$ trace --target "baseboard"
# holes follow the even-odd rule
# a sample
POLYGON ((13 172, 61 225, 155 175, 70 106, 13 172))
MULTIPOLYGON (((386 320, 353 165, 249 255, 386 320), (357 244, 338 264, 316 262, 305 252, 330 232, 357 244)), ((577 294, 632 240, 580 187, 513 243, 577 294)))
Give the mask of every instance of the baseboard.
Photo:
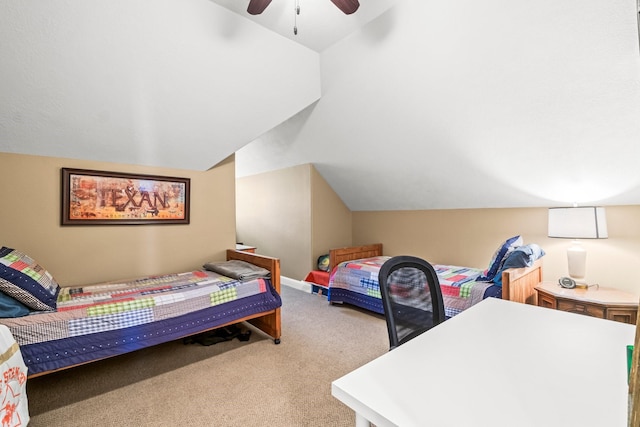
POLYGON ((281 276, 281 284, 284 285, 300 290, 304 292, 311 293, 312 289, 312 286, 308 282, 297 280, 283 276, 281 276))

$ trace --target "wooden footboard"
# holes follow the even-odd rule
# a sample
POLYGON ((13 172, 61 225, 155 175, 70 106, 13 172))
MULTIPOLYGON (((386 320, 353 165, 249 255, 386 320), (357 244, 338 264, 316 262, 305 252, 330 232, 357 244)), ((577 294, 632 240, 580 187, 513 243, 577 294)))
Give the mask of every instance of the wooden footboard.
POLYGON ((542 266, 542 260, 538 259, 531 267, 505 270, 502 274, 502 299, 535 305, 537 305, 537 295, 535 288, 542 280, 543 275, 542 266))
POLYGON ((330 249, 330 269, 332 269, 340 263, 342 262, 365 258, 368 258, 382 255, 382 244, 378 243, 379 244, 374 244, 334 249, 330 249))
MULTIPOLYGON (((242 260, 271 271, 271 283, 278 294, 281 294, 280 281, 280 263, 279 259, 252 253, 234 250, 227 250, 227 260, 242 260)), ((281 330, 281 308, 276 309, 265 313, 261 313, 237 320, 236 322, 246 321, 253 325, 273 338, 276 344, 280 344, 281 330)))

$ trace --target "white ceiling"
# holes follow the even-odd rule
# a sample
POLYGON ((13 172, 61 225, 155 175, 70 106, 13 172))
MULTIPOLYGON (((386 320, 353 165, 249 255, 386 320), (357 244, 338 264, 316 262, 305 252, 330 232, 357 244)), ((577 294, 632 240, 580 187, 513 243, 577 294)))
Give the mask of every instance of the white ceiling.
POLYGON ((322 51, 366 24, 383 13, 400 0, 360 0, 360 6, 354 14, 346 15, 342 12, 329 0, 273 0, 261 15, 251 15, 246 12, 249 0, 210 0, 279 34, 318 52, 322 51), (296 1, 300 8, 300 15, 295 14, 296 1), (295 25, 298 29, 297 36, 293 31, 295 25))
POLYGON ((118 0, 90 3, 79 0, 53 0, 46 2, 0 2, 0 151, 198 170, 209 169, 255 138, 320 98, 320 74, 318 53, 278 35, 208 0, 118 0))
POLYGON ((640 143, 640 66, 636 0, 536 0, 362 0, 358 12, 346 16, 329 0, 300 0, 299 35, 293 35, 293 0, 274 0, 260 17, 246 14, 247 0, 112 0, 103 3, 80 0, 51 0, 46 2, 0 1, 0 151, 206 171, 235 152, 238 177, 311 162, 351 210, 427 209, 547 206, 569 204, 640 204, 640 143))
POLYGON ((236 152, 237 176, 249 175, 311 162, 351 210, 405 210, 418 209, 534 207, 598 204, 640 204, 640 174, 635 163, 640 156, 640 73, 636 0, 613 2, 597 0, 536 0, 435 1, 403 0, 368 24, 321 52, 322 92, 321 100, 236 152))

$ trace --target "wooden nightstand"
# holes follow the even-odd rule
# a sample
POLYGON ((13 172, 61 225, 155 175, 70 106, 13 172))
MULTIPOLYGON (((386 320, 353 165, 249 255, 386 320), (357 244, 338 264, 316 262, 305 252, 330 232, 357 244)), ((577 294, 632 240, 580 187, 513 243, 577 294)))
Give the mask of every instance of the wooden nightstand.
POLYGON ((246 245, 238 243, 236 245, 236 250, 252 253, 256 253, 255 252, 257 248, 253 246, 246 245))
POLYGON ((636 324, 637 319, 639 296, 611 288, 603 287, 591 287, 587 289, 564 289, 554 282, 543 282, 535 287, 539 306, 576 313, 632 324, 636 324))

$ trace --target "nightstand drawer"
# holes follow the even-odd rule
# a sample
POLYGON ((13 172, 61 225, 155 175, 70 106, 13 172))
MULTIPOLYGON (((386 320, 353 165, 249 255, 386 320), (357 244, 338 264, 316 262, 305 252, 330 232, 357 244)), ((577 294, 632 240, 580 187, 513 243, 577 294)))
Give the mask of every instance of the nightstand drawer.
POLYGON ((553 309, 557 309, 557 302, 555 298, 546 294, 540 292, 539 294, 538 292, 538 304, 539 306, 553 309))
POLYGON ((582 314, 600 318, 605 318, 605 307, 588 304, 581 302, 562 300, 557 300, 557 309, 559 310, 582 314))
POLYGON ((538 306, 574 313, 621 322, 632 324, 636 324, 638 313, 638 296, 611 288, 599 287, 584 289, 566 289, 553 282, 541 282, 536 287, 538 306))
POLYGON ((608 308, 606 319, 632 324, 636 324, 637 320, 637 308, 608 308))

